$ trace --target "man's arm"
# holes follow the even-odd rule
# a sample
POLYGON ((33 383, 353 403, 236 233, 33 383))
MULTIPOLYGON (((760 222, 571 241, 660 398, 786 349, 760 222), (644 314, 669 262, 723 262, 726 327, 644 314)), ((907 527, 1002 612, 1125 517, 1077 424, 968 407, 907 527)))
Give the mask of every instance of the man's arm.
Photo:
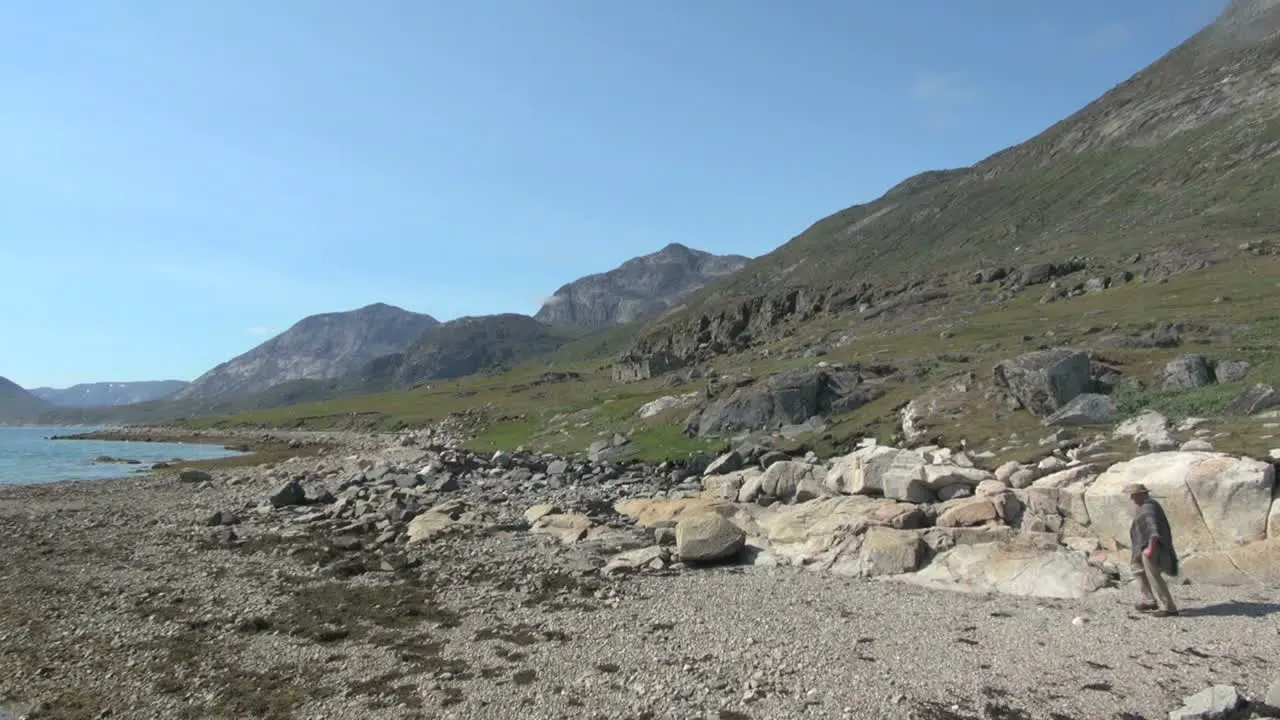
POLYGON ((1143 555, 1149 559, 1154 557, 1159 546, 1159 540, 1157 536, 1153 534, 1149 540, 1146 548, 1143 552, 1143 555))
POLYGON ((1148 508, 1141 509, 1136 520, 1140 525, 1142 533, 1148 538, 1147 545, 1143 551, 1143 555, 1149 558, 1154 557, 1159 546, 1159 539, 1158 524, 1153 512, 1148 508))

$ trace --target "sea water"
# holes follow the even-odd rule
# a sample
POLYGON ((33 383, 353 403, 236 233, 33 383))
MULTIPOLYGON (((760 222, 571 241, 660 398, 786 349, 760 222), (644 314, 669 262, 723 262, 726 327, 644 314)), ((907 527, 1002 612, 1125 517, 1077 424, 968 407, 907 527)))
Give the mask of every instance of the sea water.
POLYGON ((86 440, 50 440, 51 436, 75 434, 91 431, 95 428, 39 427, 0 427, 0 485, 43 483, 67 480, 100 479, 126 476, 147 469, 156 462, 179 460, 187 461, 220 458, 240 454, 217 445, 177 443, 86 440), (97 461, 101 457, 138 461, 138 464, 97 461))

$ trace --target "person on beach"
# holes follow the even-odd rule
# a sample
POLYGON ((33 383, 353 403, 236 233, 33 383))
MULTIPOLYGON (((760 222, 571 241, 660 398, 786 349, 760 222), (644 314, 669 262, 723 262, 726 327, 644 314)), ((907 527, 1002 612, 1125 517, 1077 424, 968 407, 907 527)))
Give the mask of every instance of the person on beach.
POLYGON ((1137 483, 1126 486, 1125 491, 1137 508, 1130 529, 1131 553, 1131 568, 1138 584, 1142 599, 1134 607, 1140 611, 1153 611, 1159 617, 1177 616, 1179 612, 1167 586, 1165 575, 1174 576, 1178 575, 1178 558, 1173 544, 1170 526, 1162 506, 1151 496, 1144 484, 1137 483))

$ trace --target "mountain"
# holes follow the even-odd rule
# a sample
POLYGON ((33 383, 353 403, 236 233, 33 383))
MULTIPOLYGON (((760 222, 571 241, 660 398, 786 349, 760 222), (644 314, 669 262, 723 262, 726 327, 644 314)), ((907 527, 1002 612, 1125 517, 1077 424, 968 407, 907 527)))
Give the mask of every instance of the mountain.
POLYGON ((1245 252, 1271 251, 1280 224, 1280 1, 1234 0, 1214 23, 1078 112, 1031 139, 966 168, 927 172, 902 182, 875 201, 847 208, 817 222, 780 248, 747 264, 743 269, 686 297, 683 309, 663 315, 639 334, 614 368, 620 381, 647 377, 783 334, 798 322, 833 313, 857 313, 860 321, 888 322, 938 301, 980 303, 1085 270, 1102 284, 1114 278, 1166 276, 1245 252), (985 294, 966 287, 973 281, 986 288, 1003 276, 1003 286, 985 294))
POLYGON ((531 317, 518 314, 495 315, 459 318, 430 328, 403 352, 374 360, 361 371, 359 381, 361 390, 381 390, 407 388, 427 380, 451 379, 490 369, 509 366, 552 351, 576 337, 579 333, 546 325, 531 317))
POLYGON ((174 396, 174 400, 211 399, 258 392, 289 381, 305 379, 333 379, 357 372, 374 359, 403 351, 428 329, 440 323, 429 315, 409 312, 394 306, 378 303, 352 311, 321 314, 306 317, 287 330, 245 353, 210 370, 174 396))
POLYGON ((0 377, 0 424, 15 423, 29 423, 38 421, 43 414, 53 408, 51 404, 32 394, 5 378, 0 377))
POLYGON ((718 256, 674 243, 655 253, 631 259, 613 270, 584 277, 563 286, 544 304, 535 316, 537 320, 550 325, 596 330, 627 323, 662 312, 680 299, 711 281, 724 277, 738 270, 750 260, 746 257, 734 255, 718 256))
POLYGON ((80 384, 63 389, 44 387, 29 390, 30 393, 55 405, 67 407, 110 407, 134 404, 160 399, 174 394, 187 387, 189 383, 178 380, 126 382, 107 382, 80 384))

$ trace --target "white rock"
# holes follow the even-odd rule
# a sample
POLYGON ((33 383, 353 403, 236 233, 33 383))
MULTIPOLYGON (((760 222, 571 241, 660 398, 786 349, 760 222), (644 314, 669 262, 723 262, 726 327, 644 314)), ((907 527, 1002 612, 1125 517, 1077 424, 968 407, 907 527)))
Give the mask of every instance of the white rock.
POLYGON ((984 543, 971 545, 959 545, 940 554, 925 569, 903 579, 922 585, 965 592, 997 592, 1022 596, 1079 599, 1100 589, 1107 584, 1106 574, 1088 564, 1083 554, 1061 548, 1040 549, 1007 543, 984 543))
POLYGON ((1163 452, 1143 456, 1112 466, 1087 488, 1084 495, 1092 532, 1100 537, 1112 537, 1123 547, 1128 547, 1130 526, 1134 510, 1131 500, 1123 494, 1124 485, 1143 482, 1164 508, 1172 529, 1175 547, 1180 555, 1213 550, 1224 550, 1265 538, 1275 479, 1275 468, 1268 463, 1216 453, 1194 452, 1163 452))
POLYGON ((1163 415, 1152 411, 1147 411, 1121 424, 1114 432, 1115 437, 1127 437, 1132 438, 1139 449, 1157 452, 1171 450, 1177 447, 1179 443, 1170 431, 1169 422, 1163 415))
POLYGON ((1213 447, 1211 443, 1207 441, 1199 439, 1194 439, 1183 443, 1179 448, 1182 451, 1191 451, 1208 452, 1213 450, 1213 447))

